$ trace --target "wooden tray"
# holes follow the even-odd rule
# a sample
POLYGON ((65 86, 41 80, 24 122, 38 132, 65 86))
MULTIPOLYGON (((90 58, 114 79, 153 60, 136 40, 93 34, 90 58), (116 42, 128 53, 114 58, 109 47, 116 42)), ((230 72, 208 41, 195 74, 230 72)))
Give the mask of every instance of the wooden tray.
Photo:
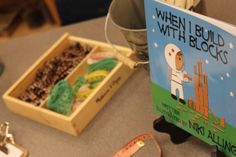
MULTIPOLYGON (((63 115, 50 110, 46 108, 47 99, 38 106, 33 105, 17 98, 26 88, 33 80, 38 69, 43 66, 46 61, 56 56, 62 52, 71 42, 76 41, 80 42, 82 44, 86 44, 94 48, 91 51, 75 69, 64 79, 69 81, 68 82, 72 84, 75 80, 78 75, 83 75, 86 70, 88 65, 86 61, 89 56, 93 53, 95 53, 100 50, 112 50, 110 46, 105 43, 82 38, 68 35, 70 34, 65 34, 47 51, 23 74, 18 81, 17 81, 7 90, 3 96, 4 101, 9 110, 23 116, 44 124, 66 132, 73 135, 78 135, 95 116, 98 113, 121 86, 129 77, 133 72, 132 70, 120 62, 116 66, 103 81, 75 111, 68 116, 63 115)), ((116 47, 120 52, 129 57, 132 55, 132 51, 128 48, 117 46, 116 47)))

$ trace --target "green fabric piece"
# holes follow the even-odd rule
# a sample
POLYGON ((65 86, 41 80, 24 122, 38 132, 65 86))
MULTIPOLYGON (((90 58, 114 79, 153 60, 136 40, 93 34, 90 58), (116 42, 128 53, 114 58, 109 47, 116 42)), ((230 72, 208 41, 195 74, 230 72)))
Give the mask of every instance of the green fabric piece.
POLYGON ((47 103, 47 107, 51 110, 64 115, 68 115, 71 111, 72 106, 73 104, 74 98, 74 94, 73 90, 67 81, 63 80, 61 80, 54 86, 52 90, 47 103))
POLYGON ((97 70, 102 70, 111 71, 117 64, 118 63, 116 59, 112 58, 107 58, 105 59, 104 59, 96 63, 89 65, 87 72, 90 73, 97 70))
POLYGON ((78 76, 74 84, 74 89, 73 87, 74 93, 77 93, 81 87, 81 86, 85 84, 85 82, 86 82, 84 77, 82 76, 78 76))

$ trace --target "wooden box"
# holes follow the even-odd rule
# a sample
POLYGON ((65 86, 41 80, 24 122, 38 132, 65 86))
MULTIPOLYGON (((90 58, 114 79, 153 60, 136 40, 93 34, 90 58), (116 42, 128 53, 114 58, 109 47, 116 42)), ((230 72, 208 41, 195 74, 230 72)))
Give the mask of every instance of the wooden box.
MULTIPOLYGON (((88 65, 86 59, 93 53, 100 50, 112 50, 110 46, 105 43, 82 38, 68 35, 70 34, 65 34, 47 51, 28 69, 18 81, 7 90, 3 96, 3 99, 8 109, 18 114, 36 121, 41 123, 55 128, 73 135, 78 135, 95 116, 104 106, 113 95, 129 77, 133 71, 122 63, 123 62, 119 62, 116 66, 101 83, 86 99, 77 109, 68 116, 63 115, 50 110, 46 108, 46 100, 38 106, 33 105, 22 100, 18 99, 19 94, 23 92, 30 83, 31 83, 35 76, 37 70, 49 59, 56 56, 72 42, 75 41, 89 45, 93 47, 89 54, 73 69, 65 79, 70 83, 74 82, 77 76, 84 74, 88 65)), ((130 57, 132 53, 130 49, 125 47, 115 46, 119 51, 130 57)))

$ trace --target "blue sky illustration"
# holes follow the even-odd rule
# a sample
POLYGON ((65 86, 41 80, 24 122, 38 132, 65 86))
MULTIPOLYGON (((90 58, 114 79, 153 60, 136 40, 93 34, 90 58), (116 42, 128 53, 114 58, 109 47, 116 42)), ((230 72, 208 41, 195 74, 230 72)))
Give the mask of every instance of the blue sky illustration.
MULTIPOLYGON (((225 64, 219 59, 218 60, 212 57, 209 52, 205 52, 189 46, 189 41, 188 39, 189 35, 193 35, 195 33, 189 31, 185 31, 186 41, 185 43, 183 42, 168 36, 161 33, 157 23, 166 25, 166 22, 157 17, 156 10, 158 5, 158 10, 165 11, 170 11, 170 7, 157 2, 153 0, 147 3, 148 0, 146 0, 145 6, 148 36, 149 52, 150 59, 151 77, 152 81, 159 84, 164 88, 170 90, 170 81, 168 78, 168 67, 167 63, 165 59, 164 52, 165 46, 170 43, 177 45, 181 50, 184 56, 185 64, 183 70, 188 72, 188 73, 193 79, 194 73, 194 65, 197 64, 198 59, 201 59, 203 63, 202 66, 202 70, 208 74, 208 82, 209 104, 210 108, 213 113, 219 117, 224 117, 228 123, 235 127, 236 127, 236 36, 229 33, 216 26, 198 18, 185 13, 177 9, 171 10, 172 14, 185 19, 187 23, 191 20, 191 26, 186 24, 186 30, 193 29, 196 23, 197 24, 202 27, 206 34, 209 30, 213 31, 216 38, 218 33, 223 37, 224 41, 224 46, 218 47, 218 50, 227 51, 226 57, 228 62, 229 63, 225 64)), ((194 95, 193 80, 189 83, 184 83, 184 90, 185 100, 192 96, 194 100, 194 95)), ((197 40, 200 45, 204 40, 200 36, 197 40)), ((211 44, 209 40, 208 44, 211 44)))

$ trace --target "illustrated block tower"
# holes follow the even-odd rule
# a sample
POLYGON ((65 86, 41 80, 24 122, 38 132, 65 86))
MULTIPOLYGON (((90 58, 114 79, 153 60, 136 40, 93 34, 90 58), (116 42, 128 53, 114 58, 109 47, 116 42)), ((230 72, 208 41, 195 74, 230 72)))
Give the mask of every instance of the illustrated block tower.
POLYGON ((209 113, 209 109, 208 94, 208 77, 206 73, 203 74, 202 71, 202 62, 199 58, 198 62, 198 70, 197 72, 197 67, 195 64, 194 67, 194 87, 195 95, 195 99, 194 103, 191 97, 189 100, 190 104, 191 102, 191 107, 193 108, 200 113, 205 116, 208 117, 209 113))

